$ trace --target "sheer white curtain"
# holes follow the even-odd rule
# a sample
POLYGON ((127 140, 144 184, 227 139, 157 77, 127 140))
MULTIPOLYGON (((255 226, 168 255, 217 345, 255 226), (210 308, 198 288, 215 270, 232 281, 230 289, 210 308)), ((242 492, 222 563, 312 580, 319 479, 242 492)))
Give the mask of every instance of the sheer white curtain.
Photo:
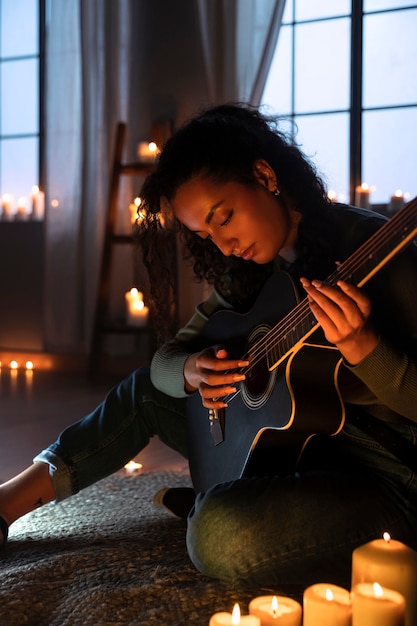
POLYGON ((51 0, 47 3, 46 78, 46 230, 44 310, 44 340, 46 350, 84 351, 88 346, 92 315, 94 309, 97 279, 106 207, 108 172, 113 136, 117 121, 126 119, 130 60, 130 0, 51 0))
POLYGON ((249 102, 255 106, 259 104, 276 44, 285 4, 285 0, 197 0, 202 45, 203 49, 208 90, 210 103, 219 103, 229 101, 242 101, 249 102))
MULTIPOLYGON (((163 101, 173 102, 179 114, 176 123, 182 122, 181 111, 188 116, 201 105, 241 99, 258 105, 274 49, 285 0, 183 0, 179 4, 157 0, 48 0, 46 56, 47 77, 46 112, 46 236, 44 340, 46 350, 84 352, 89 348, 107 203, 108 175, 116 124, 119 120, 127 121, 136 139, 141 131, 140 124, 153 122, 157 113, 156 103, 163 101), (200 78, 206 69, 206 82, 200 78)), ((191 280, 182 280, 181 305, 181 321, 186 321, 202 294, 194 292, 191 280)), ((122 284, 129 268, 126 263, 118 266, 117 279, 122 284)))

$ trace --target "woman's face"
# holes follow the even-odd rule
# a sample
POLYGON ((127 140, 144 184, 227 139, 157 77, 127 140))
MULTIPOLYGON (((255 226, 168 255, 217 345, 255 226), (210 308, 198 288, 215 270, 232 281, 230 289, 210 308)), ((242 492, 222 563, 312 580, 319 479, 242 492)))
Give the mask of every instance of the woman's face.
POLYGON ((276 188, 275 175, 266 163, 269 169, 266 176, 264 170, 254 169, 258 184, 254 186, 249 186, 236 182, 219 183, 199 175, 180 186, 171 204, 175 216, 189 229, 204 239, 210 238, 226 257, 232 255, 261 264, 271 262, 280 251, 294 245, 297 237, 297 227, 300 220, 300 214, 286 207, 273 192, 276 188))

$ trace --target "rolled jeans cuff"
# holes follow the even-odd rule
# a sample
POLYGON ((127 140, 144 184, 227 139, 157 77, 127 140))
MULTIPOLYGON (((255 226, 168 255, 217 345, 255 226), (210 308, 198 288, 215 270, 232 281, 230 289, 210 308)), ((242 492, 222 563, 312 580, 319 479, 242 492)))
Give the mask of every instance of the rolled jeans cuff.
POLYGON ((60 502, 74 494, 73 485, 71 477, 71 473, 68 467, 62 459, 49 449, 45 449, 33 458, 33 462, 43 462, 49 464, 49 471, 55 494, 55 498, 54 503, 60 502))

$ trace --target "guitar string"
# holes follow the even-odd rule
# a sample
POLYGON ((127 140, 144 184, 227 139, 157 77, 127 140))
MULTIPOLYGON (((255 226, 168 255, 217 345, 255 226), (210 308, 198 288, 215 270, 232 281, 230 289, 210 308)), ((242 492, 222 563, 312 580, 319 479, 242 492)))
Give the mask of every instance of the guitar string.
MULTIPOLYGON (((373 253, 382 246, 377 245, 377 240, 383 240, 383 244, 387 242, 387 238, 385 234, 385 229, 381 228, 375 233, 375 237, 372 237, 372 243, 368 241, 363 244, 352 257, 339 266, 328 278, 326 281, 333 285, 338 279, 349 278, 363 265, 363 259, 371 256, 370 251, 373 253), (382 229, 384 232, 380 233, 382 229)), ((286 331, 282 327, 284 321, 292 322, 294 326, 294 320, 299 320, 307 307, 309 310, 307 298, 305 298, 271 330, 279 329, 275 333, 275 335, 286 331)), ((274 333, 270 331, 260 340, 259 344, 265 343, 271 339, 274 333)), ((401 215, 401 220, 396 221, 407 220, 407 216, 401 215)), ((249 353, 253 359, 253 351, 249 353)))
MULTIPOLYGON (((363 266, 363 259, 371 256, 369 251, 374 253, 376 249, 382 247, 376 245, 377 241, 382 239, 384 243, 388 242, 385 236, 385 229, 381 228, 375 233, 375 237, 372 237, 372 244, 368 241, 361 246, 354 255, 355 258, 348 259, 335 270, 328 278, 326 282, 333 284, 340 279, 350 278, 357 270, 357 268, 363 266), (379 232, 384 229, 384 233, 379 232)), ((283 322, 288 322, 288 326, 293 325, 302 318, 306 310, 309 312, 308 300, 305 297, 289 314, 280 320, 278 324, 261 339, 256 346, 259 350, 274 338, 284 333, 284 339, 290 331, 285 331, 286 324, 283 322)), ((256 355, 256 350, 252 350, 247 353, 253 360, 256 355)), ((407 218, 401 215, 402 219, 407 218)))
MULTIPOLYGON (((332 285, 339 279, 345 280, 349 278, 360 268, 364 265, 364 259, 369 258, 389 241, 385 231, 391 231, 395 225, 398 232, 412 225, 412 216, 408 214, 417 206, 417 199, 414 199, 387 222, 350 257, 337 268, 325 281, 332 285)), ((243 356, 241 360, 250 360, 250 364, 245 368, 241 368, 241 372, 247 372, 254 368, 265 356, 268 351, 268 344, 272 341, 278 344, 277 338, 282 334, 281 343, 293 331, 295 325, 306 322, 310 317, 315 323, 315 319, 308 305, 308 299, 304 298, 294 309, 285 316, 243 356), (293 327, 289 331, 284 329, 289 326, 293 327)), ((232 401, 240 391, 240 389, 229 397, 225 398, 225 401, 232 401)), ((285 351, 289 353, 291 349, 285 351)), ((286 352, 281 357, 285 356, 286 352)))

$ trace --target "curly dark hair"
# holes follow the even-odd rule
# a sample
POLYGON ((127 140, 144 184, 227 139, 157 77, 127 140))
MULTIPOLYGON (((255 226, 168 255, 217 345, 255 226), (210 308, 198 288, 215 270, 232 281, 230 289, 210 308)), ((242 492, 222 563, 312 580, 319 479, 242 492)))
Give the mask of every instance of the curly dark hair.
MULTIPOLYGON (((173 287, 172 256, 167 255, 167 245, 179 236, 186 258, 192 262, 196 281, 206 280, 217 287, 236 308, 248 309, 271 270, 271 264, 263 265, 233 257, 225 257, 211 241, 202 239, 178 222, 170 210, 170 204, 180 186, 201 173, 218 183, 234 181, 249 186, 257 185, 253 167, 256 160, 263 159, 273 168, 281 194, 280 198, 283 203, 290 202, 302 215, 297 245, 303 253, 305 264, 311 259, 315 259, 315 267, 311 268, 317 276, 326 275, 327 268, 317 267, 317 259, 330 255, 319 255, 320 247, 326 246, 324 233, 330 227, 328 198, 324 183, 313 165, 291 138, 279 129, 279 120, 262 114, 258 109, 245 104, 224 104, 203 111, 176 131, 163 148, 154 171, 145 181, 141 193, 144 211, 144 218, 137 230, 137 238, 142 248, 144 263, 149 273, 151 289, 151 305, 161 328, 165 327, 172 307, 173 287)), ((299 273, 306 273, 304 266, 299 273)))

